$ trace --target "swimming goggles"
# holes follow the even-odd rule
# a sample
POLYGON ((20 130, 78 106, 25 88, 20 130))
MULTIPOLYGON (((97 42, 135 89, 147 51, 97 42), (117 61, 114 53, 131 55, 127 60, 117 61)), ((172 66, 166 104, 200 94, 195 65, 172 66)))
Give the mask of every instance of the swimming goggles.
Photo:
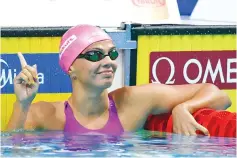
POLYGON ((102 51, 98 50, 95 50, 89 51, 84 54, 80 54, 77 58, 85 58, 85 59, 90 61, 95 62, 99 61, 103 59, 107 56, 109 56, 111 60, 115 60, 118 56, 119 54, 117 50, 115 49, 114 49, 110 51, 109 52, 106 56, 102 51))

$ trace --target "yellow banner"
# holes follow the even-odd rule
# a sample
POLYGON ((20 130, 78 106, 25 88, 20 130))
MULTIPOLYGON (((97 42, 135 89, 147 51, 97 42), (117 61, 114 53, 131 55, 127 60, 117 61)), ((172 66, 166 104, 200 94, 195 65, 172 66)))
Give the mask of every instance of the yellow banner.
MULTIPOLYGON (((232 102, 232 106, 226 110, 233 112, 236 112, 236 85, 233 89, 233 84, 235 84, 236 76, 232 76, 233 71, 235 71, 236 67, 236 53, 235 55, 236 47, 236 35, 153 35, 149 36, 147 35, 138 36, 137 64, 137 74, 136 81, 137 85, 145 84, 151 82, 152 65, 151 56, 154 55, 161 58, 166 54, 173 58, 164 58, 170 67, 165 68, 171 76, 169 81, 169 76, 165 76, 168 82, 174 81, 172 77, 173 73, 170 69, 175 66, 180 67, 181 62, 181 58, 187 58, 187 60, 192 59, 196 65, 194 66, 201 66, 201 68, 207 67, 208 62, 214 61, 218 64, 222 64, 215 58, 209 56, 217 56, 221 53, 219 52, 226 53, 224 52, 233 53, 229 55, 235 56, 229 59, 225 59, 228 64, 229 62, 229 69, 227 65, 220 65, 224 73, 225 77, 227 72, 228 81, 229 80, 232 82, 232 88, 222 88, 229 96, 232 102), (204 61, 198 61, 198 55, 200 56, 201 53, 203 53, 202 59, 208 60, 207 64, 201 64, 204 61), (187 57, 191 53, 195 54, 191 58, 187 57), (213 52, 213 55, 212 54, 208 56, 206 52, 213 52), (176 59, 176 63, 171 60, 176 59), (169 55, 173 53, 173 56, 169 55), (233 66, 235 62, 235 67, 233 66)), ((187 77, 181 73, 177 75, 176 81, 181 78, 187 77)), ((179 70, 175 69, 176 73, 179 72, 183 72, 183 70, 179 70)), ((204 70, 202 70, 202 79, 204 74, 204 70)), ((213 71, 218 69, 214 66, 213 71)), ((164 75, 160 74, 162 79, 164 75)), ((224 87, 223 86, 220 82, 220 86, 224 87)), ((196 71, 192 73, 197 73, 196 71)))

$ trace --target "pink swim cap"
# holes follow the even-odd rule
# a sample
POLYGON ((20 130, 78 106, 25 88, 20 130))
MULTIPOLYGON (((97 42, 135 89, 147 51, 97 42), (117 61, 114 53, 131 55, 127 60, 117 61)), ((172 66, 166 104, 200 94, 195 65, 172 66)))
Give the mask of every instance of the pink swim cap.
POLYGON ((96 42, 104 40, 112 40, 110 36, 102 29, 98 27, 90 25, 78 25, 76 26, 71 28, 62 36, 59 49, 59 64, 63 70, 63 71, 67 73, 68 72, 70 67, 79 54, 83 52, 87 47, 96 42))

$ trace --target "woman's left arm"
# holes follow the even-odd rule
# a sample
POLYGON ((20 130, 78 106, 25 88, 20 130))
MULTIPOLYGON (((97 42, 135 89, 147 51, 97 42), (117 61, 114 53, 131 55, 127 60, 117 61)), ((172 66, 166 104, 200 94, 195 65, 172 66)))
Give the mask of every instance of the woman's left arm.
POLYGON ((221 90, 213 84, 205 83, 201 84, 193 84, 177 85, 173 85, 153 84, 145 85, 147 86, 142 89, 149 89, 152 99, 152 113, 154 114, 159 113, 160 110, 168 112, 172 111, 174 107, 178 106, 182 106, 186 108, 190 113, 193 113, 199 109, 204 108, 210 108, 218 110, 222 110, 226 109, 231 106, 231 101, 228 96, 225 92, 221 90))
MULTIPOLYGON (((210 108, 218 110, 224 110, 230 107, 231 105, 231 101, 227 94, 223 91, 221 90, 213 84, 199 84, 200 88, 196 91, 191 99, 184 101, 181 105, 187 108, 190 113, 194 113, 196 111, 201 108, 210 108)), ((191 85, 190 88, 192 88, 191 85)))
POLYGON ((134 110, 143 109, 143 111, 149 111, 149 114, 156 114, 167 113, 172 112, 173 120, 173 132, 176 133, 188 135, 196 135, 196 130, 201 130, 204 134, 208 135, 209 133, 207 129, 196 122, 192 115, 196 110, 203 108, 210 108, 218 110, 223 110, 228 108, 232 104, 228 96, 225 92, 220 90, 219 88, 212 84, 205 83, 201 84, 195 84, 175 85, 153 84, 154 83, 140 86, 134 86, 130 88, 128 97, 132 104, 138 106, 132 106, 134 110))

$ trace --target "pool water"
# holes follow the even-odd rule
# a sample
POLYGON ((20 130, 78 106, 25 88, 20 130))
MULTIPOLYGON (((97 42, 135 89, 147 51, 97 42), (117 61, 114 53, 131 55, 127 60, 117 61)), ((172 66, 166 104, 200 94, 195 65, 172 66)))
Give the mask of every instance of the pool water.
POLYGON ((1 157, 146 157, 163 157, 161 158, 170 157, 236 157, 236 138, 231 138, 200 136, 185 136, 181 135, 141 130, 141 131, 134 133, 126 133, 121 136, 112 136, 93 133, 85 135, 59 132, 55 131, 45 132, 23 132, 1 133, 1 157))

